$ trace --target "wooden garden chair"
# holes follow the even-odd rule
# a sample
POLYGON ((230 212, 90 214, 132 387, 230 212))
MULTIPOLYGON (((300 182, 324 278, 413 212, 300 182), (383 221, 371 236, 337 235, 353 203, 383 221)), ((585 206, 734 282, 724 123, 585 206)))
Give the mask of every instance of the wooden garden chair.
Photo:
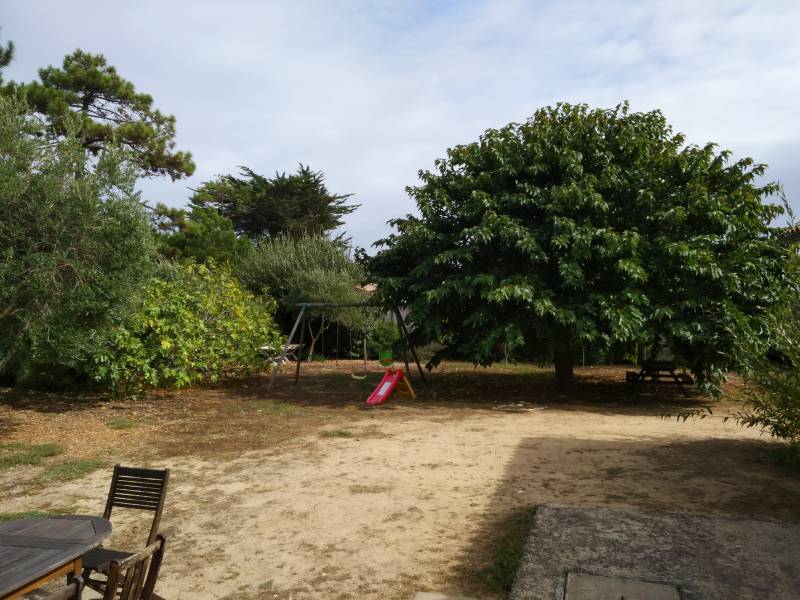
MULTIPOLYGON (((146 544, 149 548, 156 539, 163 509, 169 476, 169 469, 160 470, 126 467, 117 464, 114 468, 112 480, 103 517, 110 520, 113 507, 136 509, 153 512, 153 519, 146 544)), ((97 547, 83 556, 83 575, 87 586, 104 594, 106 586, 106 580, 90 578, 90 574, 94 571, 108 575, 109 564, 113 561, 121 562, 131 557, 133 553, 101 547, 97 547)))
POLYGON ((111 560, 108 567, 107 581, 103 595, 103 600, 161 600, 154 592, 162 561, 165 548, 165 535, 157 534, 154 542, 148 545, 145 549, 122 560, 111 560))
POLYGON ((75 577, 71 577, 69 583, 65 586, 55 591, 44 597, 39 597, 43 600, 81 600, 84 583, 83 578, 79 576, 75 577))

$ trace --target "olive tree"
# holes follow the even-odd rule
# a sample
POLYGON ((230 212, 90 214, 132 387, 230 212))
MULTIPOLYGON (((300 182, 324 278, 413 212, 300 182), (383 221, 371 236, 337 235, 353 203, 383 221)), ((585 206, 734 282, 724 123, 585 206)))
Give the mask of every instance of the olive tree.
MULTIPOLYGON (((239 279, 254 293, 272 296, 279 301, 279 317, 287 331, 298 311, 297 303, 332 303, 345 304, 362 302, 365 298, 356 289, 363 281, 363 268, 351 259, 342 243, 322 236, 306 236, 296 237, 266 237, 259 240, 254 247, 240 262, 237 272, 239 279)), ((336 322, 348 326, 354 326, 352 310, 327 310, 325 320, 316 315, 306 321, 310 338, 309 356, 313 355, 317 340, 331 323, 336 322)))
POLYGON ((75 126, 68 125, 63 138, 51 143, 44 134, 46 123, 28 112, 21 102, 0 96, 0 276, 0 374, 12 379, 36 376, 37 369, 49 374, 61 370, 78 370, 98 340, 98 333, 113 315, 120 312, 151 272, 155 250, 150 226, 134 190, 134 168, 129 155, 112 146, 100 154, 90 169, 75 126))

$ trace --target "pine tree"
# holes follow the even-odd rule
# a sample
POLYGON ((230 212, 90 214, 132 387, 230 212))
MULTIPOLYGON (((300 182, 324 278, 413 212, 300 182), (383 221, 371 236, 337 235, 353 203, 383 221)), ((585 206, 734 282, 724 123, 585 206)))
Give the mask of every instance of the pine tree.
MULTIPOLYGON (((22 85, 11 85, 24 93, 31 107, 46 118, 50 126, 50 134, 56 137, 64 137, 71 120, 78 119, 78 133, 82 145, 91 155, 97 155, 113 141, 132 151, 135 155, 141 176, 168 175, 174 180, 191 175, 196 169, 190 153, 175 150, 175 117, 153 108, 153 100, 150 95, 137 92, 133 84, 120 76, 115 68, 108 64, 104 56, 78 50, 65 57, 61 68, 51 66, 39 70, 40 81, 22 85)), ((14 49, 11 45, 2 56, 14 49)))

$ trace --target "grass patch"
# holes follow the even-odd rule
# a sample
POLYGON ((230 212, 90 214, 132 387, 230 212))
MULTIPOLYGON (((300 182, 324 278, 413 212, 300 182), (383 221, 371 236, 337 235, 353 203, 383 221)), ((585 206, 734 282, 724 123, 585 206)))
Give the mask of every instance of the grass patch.
POLYGON ((0 512, 0 522, 5 522, 40 517, 68 514, 74 514, 75 509, 71 507, 64 508, 59 508, 42 511, 43 510, 33 510, 17 512, 0 512))
POLYGON ((132 429, 136 426, 136 422, 128 417, 119 417, 109 421, 109 427, 120 430, 132 429))
POLYGON ((17 442, 13 443, 0 444, 0 469, 5 469, 21 465, 39 465, 46 458, 58 455, 62 453, 63 449, 56 444, 51 443, 41 444, 26 444, 17 442))
POLYGON ((298 415, 301 411, 300 407, 294 404, 286 402, 258 401, 252 401, 248 403, 248 408, 255 410, 260 413, 272 416, 283 417, 290 417, 298 415))
POLYGON ((482 587, 494 593, 509 593, 524 553, 525 545, 532 525, 536 507, 513 512, 495 529, 501 534, 495 541, 488 555, 488 562, 474 573, 482 587))
POLYGON ((102 461, 90 459, 84 459, 82 460, 66 460, 46 467, 39 477, 43 481, 67 481, 80 478, 95 470, 104 466, 102 461))
POLYGON ((355 436, 354 432, 344 429, 337 429, 335 430, 328 430, 320 432, 320 437, 327 438, 351 438, 355 436))

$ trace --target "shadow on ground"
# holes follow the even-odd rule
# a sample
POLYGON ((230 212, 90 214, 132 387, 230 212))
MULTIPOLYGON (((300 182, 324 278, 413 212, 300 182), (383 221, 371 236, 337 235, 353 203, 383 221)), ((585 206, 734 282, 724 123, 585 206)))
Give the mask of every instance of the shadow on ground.
POLYGON ((773 463, 774 443, 715 439, 668 442, 631 440, 617 441, 539 437, 524 439, 507 465, 503 479, 495 490, 482 522, 454 572, 454 584, 461 587, 460 592, 479 597, 504 597, 510 588, 527 536, 535 506, 547 504, 637 509, 664 512, 682 512, 800 523, 800 477, 790 475, 773 463), (555 452, 566 458, 556 466, 543 462, 541 457, 555 452))
POLYGON ((383 370, 371 365, 364 379, 361 361, 329 361, 325 363, 304 363, 298 383, 294 384, 294 363, 280 370, 271 388, 269 374, 231 378, 215 384, 180 390, 152 390, 144 400, 121 399, 110 402, 108 396, 101 393, 65 394, 6 388, 0 390, 0 404, 10 408, 46 413, 63 413, 96 409, 100 406, 123 409, 129 404, 161 403, 175 397, 200 399, 207 396, 230 401, 271 400, 309 406, 387 411, 406 408, 497 409, 512 410, 535 406, 579 405, 611 414, 618 411, 627 414, 661 414, 712 407, 714 402, 694 394, 684 398, 676 388, 644 386, 638 394, 624 383, 624 367, 589 367, 576 369, 577 385, 572 393, 564 394, 556 388, 553 370, 533 367, 511 368, 494 367, 490 369, 462 367, 426 372, 425 383, 414 370, 412 380, 418 396, 414 401, 392 397, 389 402, 377 407, 368 407, 364 402, 383 376, 383 370))
POLYGON ((374 410, 390 411, 403 408, 494 409, 515 410, 538 406, 578 405, 610 414, 616 413, 653 415, 714 407, 714 401, 691 392, 685 398, 677 388, 669 386, 643 386, 639 393, 624 383, 624 367, 610 367, 584 368, 576 370, 577 385, 572 393, 564 394, 557 389, 552 369, 464 368, 442 372, 427 373, 423 383, 415 371, 412 381, 418 397, 413 401, 392 397, 385 405, 369 407, 363 403, 379 381, 384 371, 371 369, 365 379, 354 379, 349 372, 356 373, 357 365, 312 364, 303 367, 298 383, 294 385, 294 369, 286 369, 279 374, 271 389, 267 377, 252 378, 247 389, 230 381, 219 386, 233 397, 242 395, 251 398, 256 395, 266 398, 334 408, 346 406, 374 410))

